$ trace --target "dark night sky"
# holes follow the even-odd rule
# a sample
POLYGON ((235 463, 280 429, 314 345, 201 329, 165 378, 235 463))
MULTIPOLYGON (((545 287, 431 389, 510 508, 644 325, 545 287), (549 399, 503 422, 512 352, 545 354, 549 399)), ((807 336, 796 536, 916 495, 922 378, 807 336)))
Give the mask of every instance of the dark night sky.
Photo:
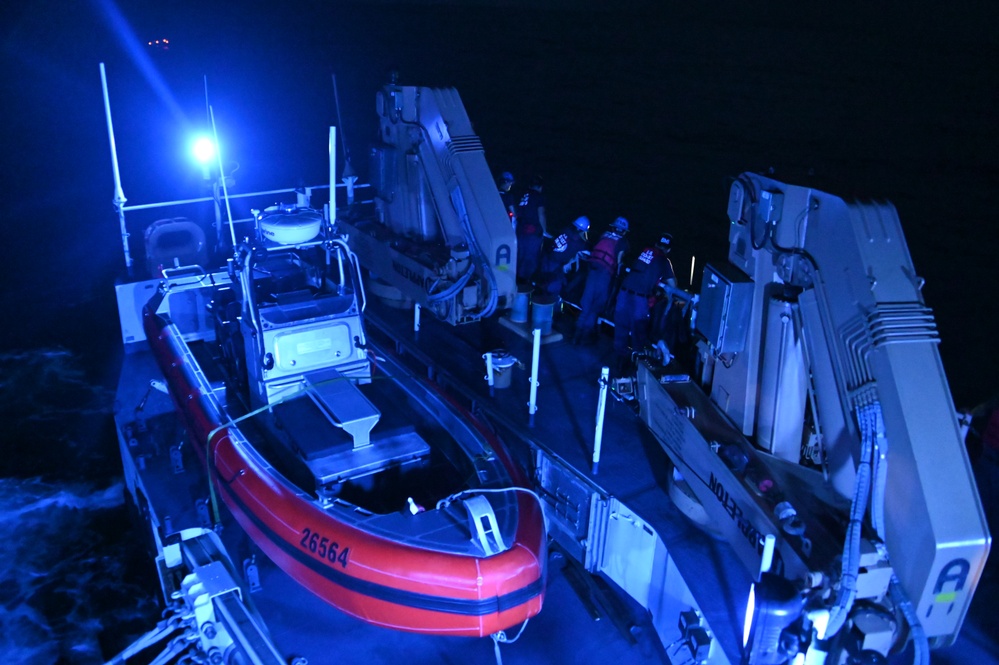
POLYGON ((844 194, 890 199, 899 209, 917 271, 926 278, 925 298, 938 315, 944 361, 958 405, 971 406, 997 392, 996 326, 983 316, 999 298, 993 258, 999 250, 992 199, 999 174, 999 130, 993 120, 999 44, 992 34, 996 9, 936 5, 931 11, 910 3, 837 3, 824 8, 805 8, 796 3, 712 3, 632 2, 605 10, 605 3, 450 2, 446 4, 369 2, 202 3, 93 0, 73 3, 44 0, 6 11, 2 25, 3 179, 9 200, 3 211, 3 310, 33 312, 3 334, 3 348, 62 343, 87 352, 97 366, 116 346, 112 281, 122 265, 97 64, 106 61, 125 191, 131 203, 202 194, 181 153, 185 131, 204 125, 204 74, 230 159, 240 162, 240 187, 323 180, 326 125, 337 124, 330 74, 337 74, 344 138, 360 164, 374 127, 373 96, 389 68, 398 67, 403 83, 454 86, 460 91, 494 169, 544 174, 556 224, 587 213, 598 227, 622 213, 649 236, 664 228, 676 236, 675 264, 721 257, 725 251, 727 179, 744 170, 775 169, 775 177, 844 194), (144 47, 146 40, 170 38, 168 53, 144 47))

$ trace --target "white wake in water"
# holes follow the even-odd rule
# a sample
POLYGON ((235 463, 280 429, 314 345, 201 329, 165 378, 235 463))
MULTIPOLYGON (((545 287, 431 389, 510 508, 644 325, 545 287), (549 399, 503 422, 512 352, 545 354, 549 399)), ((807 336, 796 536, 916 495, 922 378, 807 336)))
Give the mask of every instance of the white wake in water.
POLYGON ((100 552, 107 542, 104 535, 93 531, 95 514, 124 506, 122 483, 98 490, 81 483, 71 486, 48 483, 36 478, 24 480, 0 478, 0 533, 6 534, 0 541, 0 603, 4 610, 0 615, 0 649, 4 662, 31 663, 54 663, 61 660, 76 663, 101 662, 97 636, 101 630, 101 622, 93 612, 92 597, 103 589, 116 592, 115 586, 122 584, 118 562, 100 552))
POLYGON ((129 520, 111 421, 111 392, 89 381, 74 354, 59 348, 0 354, 0 417, 3 421, 4 453, 0 462, 0 663, 89 665, 102 662, 155 623, 158 613, 154 598, 155 573, 129 520))

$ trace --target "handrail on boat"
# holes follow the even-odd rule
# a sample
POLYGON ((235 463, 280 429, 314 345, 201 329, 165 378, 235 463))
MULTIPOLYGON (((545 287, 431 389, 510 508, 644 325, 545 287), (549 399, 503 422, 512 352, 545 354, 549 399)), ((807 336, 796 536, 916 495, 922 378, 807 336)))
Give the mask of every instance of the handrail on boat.
MULTIPOLYGON (((210 196, 196 198, 123 206, 121 211, 126 212, 167 207, 200 203, 214 202, 217 198, 210 196)), ((280 194, 294 193, 303 188, 285 188, 279 189, 229 195, 229 199, 237 199, 280 194)), ((304 189, 312 190, 329 189, 330 185, 326 184, 308 187, 304 189)), ((353 189, 370 188, 370 184, 354 184, 353 189)), ((242 219, 235 222, 253 221, 251 219, 242 219)), ((345 187, 345 184, 337 184, 336 187, 345 187)))

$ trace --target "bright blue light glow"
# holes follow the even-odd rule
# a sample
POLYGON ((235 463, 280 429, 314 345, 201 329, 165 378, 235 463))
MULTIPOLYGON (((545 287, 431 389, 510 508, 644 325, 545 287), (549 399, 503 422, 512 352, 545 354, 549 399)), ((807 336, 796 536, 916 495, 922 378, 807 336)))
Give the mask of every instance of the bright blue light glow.
MULTIPOLYGON (((96 0, 108 24, 119 39, 122 46, 154 92, 167 107, 179 122, 186 123, 185 116, 168 85, 154 64, 150 55, 142 45, 114 0, 96 0)), ((165 48, 167 40, 159 40, 165 43, 158 45, 165 48)))
POLYGON ((215 146, 212 140, 206 137, 199 137, 194 143, 192 151, 196 159, 203 165, 208 165, 215 157, 215 146))
POLYGON ((751 587, 743 633, 744 653, 743 662, 749 665, 783 665, 795 657, 800 649, 793 624, 800 628, 796 622, 800 619, 804 603, 804 599, 793 582, 776 574, 762 573, 759 582, 751 587))
POLYGON ((749 639, 756 609, 755 604, 755 583, 751 585, 747 604, 746 613, 744 621, 743 640, 743 647, 747 647, 749 643, 749 639))

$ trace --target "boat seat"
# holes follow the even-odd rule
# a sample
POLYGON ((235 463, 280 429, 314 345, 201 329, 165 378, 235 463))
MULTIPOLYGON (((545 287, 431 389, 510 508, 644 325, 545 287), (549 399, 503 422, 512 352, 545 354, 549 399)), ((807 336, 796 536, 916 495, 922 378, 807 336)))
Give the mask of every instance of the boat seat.
POLYGON ((325 457, 340 451, 371 446, 371 429, 380 421, 380 411, 372 404, 352 381, 335 370, 321 370, 309 373, 300 379, 304 394, 276 404, 270 408, 280 423, 279 428, 286 433, 288 443, 306 462, 325 457))
POLYGON ((317 486, 334 484, 356 479, 376 473, 387 468, 417 463, 429 458, 431 446, 413 429, 404 429, 395 432, 388 436, 380 437, 372 444, 362 448, 346 448, 325 456, 310 459, 305 461, 316 480, 317 486))
POLYGON ((353 382, 334 369, 330 369, 308 374, 302 379, 308 395, 333 426, 344 431, 353 439, 353 449, 359 449, 370 445, 370 432, 380 418, 380 412, 367 398, 353 382))
POLYGON ((315 478, 318 486, 341 482, 373 474, 385 468, 413 463, 429 458, 430 446, 416 430, 415 425, 390 417, 384 421, 380 412, 355 383, 333 368, 311 372, 302 378, 307 399, 290 400, 276 407, 285 422, 295 429, 294 437, 296 447, 315 478), (317 409, 332 427, 310 427, 306 423, 318 420, 317 409))

